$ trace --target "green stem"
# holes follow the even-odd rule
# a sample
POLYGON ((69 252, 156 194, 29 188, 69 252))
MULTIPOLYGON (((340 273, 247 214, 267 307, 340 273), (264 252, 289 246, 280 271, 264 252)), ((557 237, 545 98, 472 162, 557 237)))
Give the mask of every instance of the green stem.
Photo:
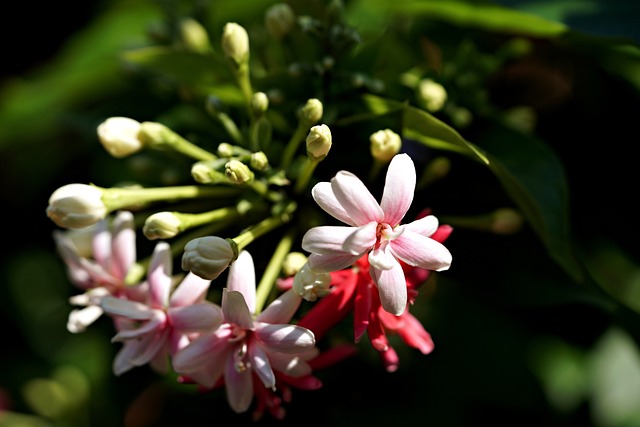
POLYGON ((284 214, 269 217, 254 225, 249 227, 236 237, 232 239, 238 245, 238 251, 242 250, 245 247, 257 238, 265 234, 282 225, 290 220, 290 215, 284 214))
POLYGON ((290 251, 296 234, 295 228, 291 228, 281 240, 276 248, 272 257, 257 287, 256 294, 256 300, 255 313, 256 315, 260 313, 276 281, 281 270, 285 258, 290 251))
POLYGON ((288 143, 282 155, 281 166, 282 169, 287 170, 291 163, 301 142, 304 140, 309 130, 309 126, 302 122, 299 122, 298 126, 288 143))
POLYGON ((181 231, 202 225, 208 222, 215 222, 239 215, 238 211, 236 207, 225 207, 214 210, 196 214, 188 214, 176 212, 172 212, 181 220, 181 231))
POLYGON ((315 169, 319 163, 319 161, 308 157, 306 160, 299 177, 298 176, 294 190, 295 194, 300 194, 306 187, 308 183, 312 176, 315 169))

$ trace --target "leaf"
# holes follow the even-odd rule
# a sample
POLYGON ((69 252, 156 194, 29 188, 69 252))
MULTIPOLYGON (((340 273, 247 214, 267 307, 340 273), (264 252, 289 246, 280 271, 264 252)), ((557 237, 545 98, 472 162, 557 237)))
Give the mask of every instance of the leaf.
POLYGON ((467 141, 457 132, 449 126, 425 111, 401 102, 368 95, 363 99, 372 112, 380 115, 398 111, 402 111, 403 123, 402 132, 404 137, 413 139, 431 148, 462 154, 487 166, 498 179, 504 189, 525 216, 534 230, 545 244, 551 255, 575 280, 582 280, 581 267, 574 255, 569 231, 568 212, 568 191, 563 168, 558 158, 543 144, 534 138, 503 127, 496 126, 491 134, 485 135, 483 149, 467 141))

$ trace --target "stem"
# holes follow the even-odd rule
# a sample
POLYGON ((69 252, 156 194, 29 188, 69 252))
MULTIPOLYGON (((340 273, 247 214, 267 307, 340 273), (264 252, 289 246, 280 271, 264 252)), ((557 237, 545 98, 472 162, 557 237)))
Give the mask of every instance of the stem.
POLYGON ((208 222, 216 222, 239 214, 236 207, 225 207, 207 212, 195 214, 188 214, 176 212, 172 212, 181 220, 181 231, 202 225, 208 222))
POLYGON ((304 167, 303 167, 299 177, 297 179, 296 184, 294 190, 296 194, 300 194, 306 187, 312 175, 319 162, 320 161, 312 159, 307 157, 304 167))
POLYGON ((290 220, 290 215, 284 214, 281 215, 269 217, 254 225, 249 227, 239 235, 233 239, 238 247, 238 251, 242 250, 245 247, 257 238, 278 227, 278 226, 282 225, 290 220))
POLYGON ((291 228, 281 240, 276 248, 272 257, 257 287, 255 313, 256 315, 260 313, 270 293, 281 270, 285 258, 290 251, 294 239, 296 234, 295 228, 291 228))
POLYGON ((143 188, 102 188, 102 200, 109 211, 113 211, 134 206, 145 205, 149 203, 161 201, 174 201, 184 199, 204 197, 224 197, 235 196, 239 194, 239 190, 235 188, 221 187, 193 186, 175 186, 171 187, 143 188))
POLYGON ((288 143, 282 155, 281 168, 285 170, 289 167, 295 155, 297 149, 302 141, 306 136, 308 132, 309 128, 304 122, 299 122, 298 126, 295 131, 288 143))

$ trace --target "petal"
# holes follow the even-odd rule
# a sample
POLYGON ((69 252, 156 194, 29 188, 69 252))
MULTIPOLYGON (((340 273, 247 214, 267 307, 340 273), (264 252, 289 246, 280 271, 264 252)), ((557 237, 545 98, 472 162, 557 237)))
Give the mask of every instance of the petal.
POLYGON ((314 270, 318 272, 335 272, 355 264, 362 255, 339 254, 341 255, 326 255, 314 254, 312 253, 308 259, 309 266, 314 270))
POLYGON ((153 317, 155 310, 144 304, 137 302, 108 296, 104 296, 101 300, 100 305, 105 312, 111 315, 122 316, 136 320, 147 320, 153 317))
POLYGON ((355 301, 353 313, 354 327, 354 339, 356 343, 359 342, 363 334, 366 330, 369 324, 371 308, 373 303, 372 292, 376 293, 375 287, 369 274, 358 274, 358 285, 355 290, 355 301))
POLYGON ((433 215, 429 215, 404 225, 405 229, 428 237, 434 234, 438 228, 439 222, 437 218, 433 215))
POLYGON ((301 304, 301 298, 291 289, 290 289, 279 296, 277 299, 270 303, 268 307, 259 314, 256 318, 257 321, 274 324, 281 323, 288 323, 291 319, 301 304))
POLYGON ((121 330, 112 338, 112 342, 123 341, 133 339, 138 339, 146 335, 154 335, 156 332, 167 328, 162 328, 166 323, 166 314, 159 310, 154 310, 153 315, 149 320, 134 328, 121 330))
POLYGON ((154 334, 150 334, 146 336, 140 341, 140 345, 138 347, 138 353, 134 355, 130 360, 131 363, 137 366, 141 366, 150 362, 160 352, 169 353, 166 351, 167 339, 170 331, 166 329, 162 331, 154 334))
MULTIPOLYGON (((249 407, 253 399, 253 388, 252 373, 251 369, 240 370, 236 369, 234 357, 228 357, 225 363, 224 376, 228 403, 236 413, 241 413, 246 411, 249 407)), ((232 351, 237 351, 237 348, 232 351)))
POLYGON ((91 305, 82 309, 75 309, 70 312, 67 323, 67 328, 70 333, 79 333, 85 331, 87 327, 96 321, 103 313, 103 309, 99 306, 95 305, 91 305))
POLYGON ((251 313, 255 313, 256 284, 255 271, 253 259, 249 252, 242 250, 237 259, 232 264, 228 271, 227 289, 230 291, 238 291, 244 296, 244 300, 251 313))
POLYGON ((256 342, 249 345, 249 356, 251 360, 253 369, 266 388, 274 388, 276 380, 274 373, 266 353, 256 342))
POLYGON ((207 302, 203 302, 188 306, 180 307, 173 307, 168 310, 168 314, 173 327, 182 332, 203 332, 215 329, 222 323, 224 316, 221 308, 213 303, 207 302))
POLYGON ((430 238, 414 232, 407 230, 400 237, 390 242, 389 245, 390 251, 398 258, 410 265, 430 270, 439 271, 447 270, 450 266, 452 261, 452 256, 448 249, 442 244, 430 238))
POLYGON ((165 242, 160 242, 155 245, 147 275, 149 287, 150 306, 157 308, 164 308, 168 306, 170 292, 172 285, 172 258, 169 244, 165 242))
POLYGON ((365 252, 375 244, 377 223, 371 222, 361 227, 331 226, 324 226, 314 227, 307 231, 303 237, 301 247, 308 252, 326 255, 326 254, 345 255, 360 255, 365 252))
POLYGON ((112 368, 114 375, 119 376, 135 367, 130 361, 132 357, 138 350, 139 345, 140 345, 138 341, 130 341, 126 342, 116 355, 113 362, 112 368))
POLYGON ((408 154, 397 154, 391 161, 388 168, 383 194, 380 205, 384 213, 384 221, 393 227, 399 224, 410 207, 413 200, 416 183, 416 173, 414 164, 408 154))
POLYGON ((300 357, 296 355, 292 355, 280 353, 272 353, 268 356, 273 369, 293 377, 299 377, 311 374, 312 370, 309 364, 300 357))
POLYGON ((274 324, 260 323, 256 322, 256 335, 269 351, 289 353, 295 353, 303 351, 315 345, 315 338, 313 332, 305 328, 299 326, 287 324, 274 324))
POLYGON ((434 344, 430 335, 424 328, 422 324, 412 315, 407 312, 403 316, 406 326, 397 331, 400 337, 410 346, 419 350, 424 354, 428 354, 432 352, 434 348, 434 344))
POLYGON ((321 209, 342 222, 352 226, 356 225, 353 220, 338 201, 329 182, 321 182, 312 187, 312 196, 321 209))
POLYGON ((210 286, 211 280, 204 279, 190 272, 189 272, 182 281, 175 289, 171 295, 170 300, 170 306, 173 307, 187 306, 201 301, 206 297, 206 293, 210 286))
POLYGON ((222 304, 222 309, 224 313, 225 320, 229 323, 233 324, 245 329, 254 329, 252 314, 246 304, 243 294, 237 291, 230 291, 225 288, 223 289, 222 304))
POLYGON ((405 277, 400 263, 396 263, 396 266, 388 270, 382 270, 372 267, 370 268, 370 272, 379 292, 381 304, 384 309, 392 314, 399 315, 403 313, 407 304, 407 291, 405 277))
POLYGON ((116 276, 122 279, 124 279, 129 270, 136 260, 136 238, 134 226, 134 218, 132 213, 127 211, 119 211, 114 220, 112 227, 113 230, 111 256, 112 267, 116 276))
POLYGON ((398 263, 394 256, 389 249, 389 244, 386 242, 379 247, 375 249, 369 253, 368 260, 371 267, 383 270, 388 270, 394 267, 398 263))
MULTIPOLYGON (((202 335, 193 341, 174 355, 172 362, 174 368, 176 372, 184 374, 191 374, 196 371, 204 369, 207 365, 216 362, 215 365, 223 365, 223 358, 227 355, 226 350, 230 348, 228 339, 231 334, 230 328, 221 328, 214 333, 202 335)), ((214 381, 210 386, 213 386, 214 381)))
POLYGON ((351 173, 346 171, 339 171, 331 181, 331 187, 336 198, 347 214, 355 225, 363 225, 373 221, 380 222, 384 219, 384 212, 378 203, 362 181, 358 177, 351 173))

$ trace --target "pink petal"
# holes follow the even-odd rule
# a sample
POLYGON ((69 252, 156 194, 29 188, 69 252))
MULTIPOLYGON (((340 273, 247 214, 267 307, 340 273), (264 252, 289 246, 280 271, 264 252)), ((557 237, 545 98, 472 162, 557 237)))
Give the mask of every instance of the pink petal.
MULTIPOLYGON (((249 407, 253 399, 253 388, 252 373, 251 369, 245 369, 241 371, 237 369, 234 357, 228 357, 225 363, 224 377, 228 403, 236 413, 241 413, 246 411, 249 407)), ((236 348, 234 352, 238 351, 236 348)))
POLYGON ((396 259, 389 249, 389 243, 383 244, 379 247, 370 252, 368 256, 368 261, 371 267, 383 270, 388 270, 394 267, 397 263, 396 259))
POLYGON ((399 224, 410 207, 413 200, 416 183, 416 176, 415 167, 410 157, 406 154, 397 154, 391 161, 388 168, 383 195, 380 204, 384 213, 384 221, 393 227, 399 224))
MULTIPOLYGON (((172 362, 174 371, 185 374, 189 374, 205 368, 208 364, 216 362, 215 365, 223 365, 222 358, 226 356, 226 350, 229 345, 229 337, 232 331, 228 328, 220 328, 213 333, 202 335, 194 340, 187 346, 174 355, 172 362)), ((212 384, 206 386, 213 386, 212 384)))
POLYGON ((119 376, 135 367, 130 361, 133 355, 136 354, 138 346, 141 345, 136 341, 127 341, 123 346, 118 352, 115 357, 113 363, 112 368, 114 375, 119 376))
POLYGON ((295 353, 303 351, 312 347, 315 345, 315 338, 313 332, 305 328, 299 326, 287 324, 275 324, 260 323, 256 322, 256 335, 269 351, 289 353, 295 353))
POLYGON ((246 304, 243 294, 237 291, 230 291, 225 288, 223 289, 222 304, 222 309, 224 313, 225 320, 229 323, 233 324, 245 329, 253 329, 253 321, 252 314, 246 304))
MULTIPOLYGON (((110 270, 112 250, 112 235, 108 228, 108 223, 106 219, 103 219, 94 225, 92 244, 92 254, 95 261, 106 270, 110 270)), ((114 225, 118 222, 114 221, 114 225)), ((118 275, 121 279, 122 275, 118 275)), ((122 274, 121 270, 119 274, 122 274)))
POLYGON ((289 376, 298 377, 311 374, 312 370, 309 364, 307 363, 300 357, 281 353, 270 353, 269 358, 272 368, 289 376))
POLYGON ((166 347, 169 330, 165 329, 163 331, 143 337, 138 348, 139 352, 133 356, 130 360, 131 363, 137 366, 141 366, 148 363, 160 352, 164 350, 166 353, 166 347))
POLYGON ((207 302, 203 302, 187 306, 169 308, 168 313, 173 327, 182 332, 202 332, 212 330, 216 328, 222 323, 224 316, 221 308, 213 303, 207 302))
POLYGON ((112 227, 113 231, 112 236, 112 243, 111 256, 112 268, 115 268, 114 275, 124 280, 127 273, 136 260, 136 236, 134 226, 134 218, 132 213, 127 211, 119 211, 114 220, 112 227))
POLYGON ((331 187, 331 183, 327 182, 321 182, 312 187, 312 196, 320 208, 342 222, 352 226, 356 225, 353 220, 338 201, 331 187))
POLYGON ((172 285, 172 257, 169 244, 165 242, 158 242, 154 249, 147 275, 149 286, 150 305, 155 308, 164 308, 168 306, 170 293, 172 285))
POLYGON ((407 312, 402 316, 405 318, 406 326, 397 331, 401 338, 409 345, 419 350, 424 354, 428 354, 432 352, 434 348, 434 344, 430 335, 424 328, 420 322, 412 315, 407 312))
POLYGON ((274 388, 276 382, 274 373, 269 361, 267 355, 261 347, 255 342, 249 345, 249 356, 251 360, 253 370, 261 380, 265 387, 270 388, 274 388))
POLYGON ((410 230, 406 230, 401 236, 389 243, 390 250, 398 258, 410 265, 430 270, 439 271, 447 270, 451 266, 452 256, 448 249, 442 244, 430 238, 414 232, 410 230))
POLYGON ((307 231, 303 237, 301 244, 303 249, 309 252, 326 255, 326 254, 345 255, 360 255, 368 250, 375 244, 377 223, 371 222, 361 227, 331 226, 324 226, 314 227, 307 231))
POLYGON ((383 210, 364 184, 358 177, 351 173, 346 171, 339 171, 331 181, 331 187, 336 198, 345 211, 356 225, 363 225, 372 222, 380 222, 384 219, 384 214, 383 210))
POLYGON ((314 270, 318 272, 333 272, 341 270, 354 264, 362 255, 338 254, 340 255, 325 255, 315 254, 311 253, 308 259, 309 266, 314 270))
POLYGON ((166 316, 164 312, 158 310, 154 310, 153 315, 149 320, 134 328, 121 330, 112 338, 112 342, 123 341, 133 339, 139 339, 145 335, 154 334, 156 330, 161 330, 166 322, 166 316))
POLYGON ((409 230, 422 235, 429 237, 433 235, 438 228, 439 224, 438 218, 433 215, 429 215, 404 225, 405 230, 409 230))
POLYGON ((142 303, 108 296, 104 296, 101 300, 100 305, 105 312, 112 315, 121 316, 136 320, 149 320, 154 314, 155 310, 142 303))
POLYGON ((202 301, 205 297, 211 283, 211 280, 204 279, 190 272, 189 272, 173 292, 170 298, 170 306, 174 307, 187 306, 202 301))
POLYGON ((255 271, 253 259, 249 252, 242 250, 238 257, 231 265, 228 272, 227 289, 230 291, 237 291, 241 293, 251 313, 255 313, 256 284, 255 271))
POLYGON ((381 270, 371 266, 370 271, 372 277, 377 286, 380 297, 381 304, 384 309, 392 314, 399 315, 403 313, 407 304, 407 291, 405 277, 401 266, 398 262, 392 269, 386 270, 381 270))
POLYGON ((275 300, 269 304, 269 306, 256 317, 256 320, 262 322, 275 324, 280 323, 288 323, 291 319, 299 307, 302 299, 291 289, 282 294, 275 300))

